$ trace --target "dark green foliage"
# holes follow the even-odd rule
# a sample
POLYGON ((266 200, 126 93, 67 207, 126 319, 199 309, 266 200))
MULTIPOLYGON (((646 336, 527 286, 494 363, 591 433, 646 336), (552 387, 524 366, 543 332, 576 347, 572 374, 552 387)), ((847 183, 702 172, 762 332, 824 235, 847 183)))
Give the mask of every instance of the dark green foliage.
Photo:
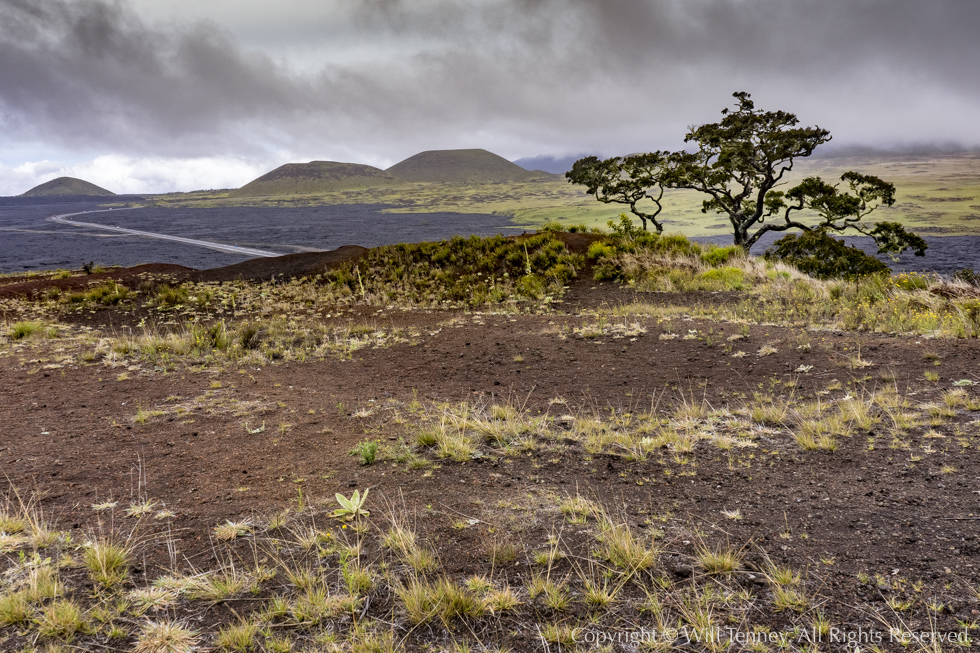
POLYGON ((970 268, 965 268, 952 273, 953 280, 954 279, 965 282, 974 286, 980 288, 980 273, 970 268))
POLYGON ((878 254, 887 254, 894 257, 908 249, 913 250, 915 256, 923 256, 928 246, 924 239, 913 233, 906 231, 900 224, 892 222, 878 222, 868 234, 874 239, 878 247, 878 254))
POLYGON ((855 279, 861 277, 888 273, 889 269, 886 264, 854 247, 846 245, 842 239, 835 239, 819 229, 799 234, 790 234, 776 241, 764 254, 766 259, 783 261, 794 266, 802 272, 814 277, 824 279, 834 278, 855 279))
POLYGON ((661 202, 665 187, 663 180, 667 168, 669 152, 656 152, 625 157, 615 157, 604 160, 594 156, 586 157, 577 161, 565 176, 572 183, 586 186, 588 192, 604 203, 628 204, 632 213, 641 219, 643 230, 647 230, 647 221, 652 224, 658 233, 663 233, 663 226, 657 219, 663 208, 661 202), (639 207, 640 202, 652 203, 652 209, 644 210, 639 207))
POLYGON ((576 270, 583 262, 583 257, 571 253, 552 231, 524 237, 456 237, 447 241, 413 244, 402 244, 376 248, 357 263, 340 268, 325 275, 325 281, 335 289, 345 290, 355 298, 428 305, 445 303, 471 305, 500 302, 509 299, 539 299, 558 292, 576 274, 576 270))
POLYGON ((261 330, 257 324, 248 322, 242 325, 238 333, 238 342, 242 350, 248 351, 257 349, 261 343, 261 330))

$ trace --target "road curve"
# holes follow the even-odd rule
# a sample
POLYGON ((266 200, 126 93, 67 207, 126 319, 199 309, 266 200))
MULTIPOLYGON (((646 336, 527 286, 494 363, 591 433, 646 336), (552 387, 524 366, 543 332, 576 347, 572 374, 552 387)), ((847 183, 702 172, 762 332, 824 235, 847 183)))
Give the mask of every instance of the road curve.
POLYGON ((207 248, 223 252, 255 257, 278 257, 284 254, 274 252, 213 242, 163 234, 136 230, 121 227, 71 220, 67 219, 73 216, 113 211, 113 209, 103 209, 58 215, 48 218, 49 221, 68 225, 95 228, 110 231, 116 233, 140 236, 172 241, 195 246, 207 248))

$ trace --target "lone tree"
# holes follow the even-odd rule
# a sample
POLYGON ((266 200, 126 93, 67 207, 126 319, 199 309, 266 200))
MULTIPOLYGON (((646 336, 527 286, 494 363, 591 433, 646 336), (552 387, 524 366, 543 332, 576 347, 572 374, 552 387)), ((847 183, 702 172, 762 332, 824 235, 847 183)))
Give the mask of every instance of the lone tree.
POLYGON ((663 208, 661 201, 665 190, 664 178, 669 170, 667 166, 671 156, 669 152, 660 151, 651 153, 602 160, 594 156, 586 157, 575 162, 566 176, 571 182, 586 186, 589 193, 603 203, 620 203, 629 205, 632 213, 640 218, 645 231, 649 220, 659 234, 663 232, 663 225, 657 218, 663 208), (645 211, 637 206, 646 199, 654 207, 645 211))
POLYGON ((648 220, 661 233, 664 227, 659 219, 665 189, 694 189, 709 196, 702 204, 702 213, 714 212, 726 215, 733 229, 734 243, 748 250, 767 232, 802 231, 854 231, 875 239, 879 252, 894 256, 910 248, 920 257, 927 246, 925 241, 892 221, 867 225, 863 219, 880 206, 894 205, 895 186, 874 176, 849 171, 840 178, 847 188, 826 183, 818 177, 809 177, 785 192, 777 189, 798 158, 809 157, 818 146, 831 140, 830 132, 819 127, 799 127, 797 116, 785 111, 757 111, 749 93, 736 92, 736 109, 723 109, 721 121, 690 128, 684 142, 696 145, 696 151, 660 152, 601 160, 592 156, 577 161, 565 176, 573 183, 583 185, 601 201, 627 204, 646 229, 648 220), (806 210, 816 213, 818 220, 812 225, 800 221, 796 213, 806 210), (652 212, 636 207, 643 200, 653 205, 652 212))

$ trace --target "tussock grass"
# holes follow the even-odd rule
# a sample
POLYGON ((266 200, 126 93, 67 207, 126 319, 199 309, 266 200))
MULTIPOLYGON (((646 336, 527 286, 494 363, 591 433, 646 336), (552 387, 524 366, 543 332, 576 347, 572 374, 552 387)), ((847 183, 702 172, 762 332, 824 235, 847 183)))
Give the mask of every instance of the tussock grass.
POLYGON ((24 340, 37 337, 43 337, 53 335, 52 329, 39 321, 25 321, 13 324, 10 328, 9 333, 9 337, 13 340, 24 340))
POLYGON ((236 624, 227 625, 219 630, 215 639, 215 645, 221 649, 238 653, 249 653, 255 649, 257 639, 260 629, 260 623, 244 620, 236 624))
POLYGON ((28 621, 33 615, 33 603, 27 592, 21 591, 16 591, 0 594, 0 626, 10 626, 22 624, 28 621))
POLYGON ((598 537, 600 544, 599 551, 602 557, 617 567, 630 574, 645 570, 653 566, 657 561, 659 553, 655 547, 637 534, 627 523, 617 521, 605 514, 599 522, 599 532, 598 537))
POLYGON ((120 585, 129 577, 129 564, 133 554, 132 546, 129 542, 119 543, 107 538, 98 538, 87 543, 83 551, 83 561, 94 581, 103 587, 110 588, 120 585))
POLYGON ((708 574, 729 575, 740 569, 742 564, 742 551, 720 544, 710 547, 705 544, 700 544, 697 549, 695 556, 697 563, 708 574))
POLYGON ((46 605, 40 612, 37 619, 37 632, 44 637, 56 638, 70 642, 79 634, 84 632, 87 626, 82 607, 74 601, 69 599, 58 599, 46 605))
POLYGON ((227 562, 219 569, 210 573, 198 575, 192 578, 186 590, 187 597, 195 600, 221 601, 239 595, 254 586, 254 577, 233 564, 227 562))
POLYGON ((565 515, 569 522, 581 524, 585 524, 590 516, 596 516, 602 514, 601 506, 596 502, 585 498, 578 494, 572 496, 568 496, 562 499, 559 505, 560 512, 565 515))

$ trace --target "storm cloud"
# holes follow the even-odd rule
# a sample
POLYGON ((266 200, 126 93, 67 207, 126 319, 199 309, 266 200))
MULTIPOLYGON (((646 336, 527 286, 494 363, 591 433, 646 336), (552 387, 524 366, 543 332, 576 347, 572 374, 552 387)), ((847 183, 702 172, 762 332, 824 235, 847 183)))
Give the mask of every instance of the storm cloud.
POLYGON ((157 160, 238 160, 251 163, 240 174, 291 158, 327 158, 385 165, 424 149, 483 146, 510 158, 587 151, 613 153, 679 146, 686 126, 715 119, 737 89, 751 92, 760 107, 785 109, 834 132, 835 144, 887 147, 935 145, 980 146, 980 49, 976 37, 980 3, 957 0, 527 0, 291 0, 272 4, 255 0, 159 3, 146 0, 0 0, 0 133, 7 144, 41 161, 72 153, 157 160))

